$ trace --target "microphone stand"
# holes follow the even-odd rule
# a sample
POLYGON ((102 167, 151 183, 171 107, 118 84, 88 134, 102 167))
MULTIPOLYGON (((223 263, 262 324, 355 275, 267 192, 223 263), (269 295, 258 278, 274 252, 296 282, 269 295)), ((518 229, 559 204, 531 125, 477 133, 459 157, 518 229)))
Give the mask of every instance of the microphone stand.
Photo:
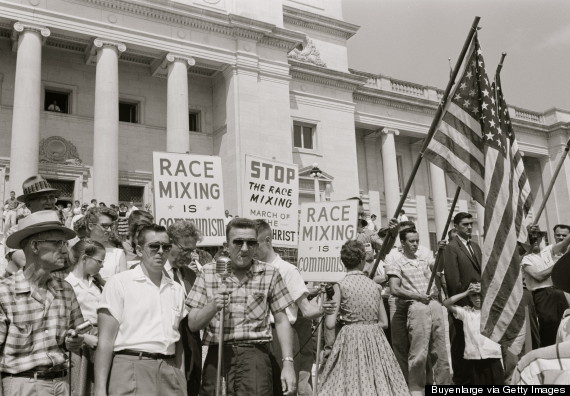
MULTIPOLYGON (((222 384, 223 380, 222 371, 223 349, 224 326, 225 306, 223 306, 220 312, 220 325, 218 337, 219 338, 218 347, 217 377, 216 380, 216 396, 222 396, 222 384)), ((222 284, 224 291, 226 287, 225 283, 225 279, 223 276, 222 280, 222 284)))

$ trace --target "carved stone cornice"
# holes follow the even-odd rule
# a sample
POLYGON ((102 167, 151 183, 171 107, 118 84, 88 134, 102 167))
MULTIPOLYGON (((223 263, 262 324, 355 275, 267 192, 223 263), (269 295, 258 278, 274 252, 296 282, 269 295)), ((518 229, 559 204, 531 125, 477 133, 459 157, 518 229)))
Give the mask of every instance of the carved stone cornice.
POLYGON ((110 47, 116 50, 118 57, 122 53, 126 51, 127 47, 124 43, 113 40, 102 38, 95 38, 91 46, 87 48, 85 59, 86 64, 91 65, 96 64, 98 50, 106 47, 110 47))
POLYGON ((291 59, 302 62, 314 64, 314 65, 323 67, 327 67, 326 63, 320 58, 320 53, 312 40, 307 39, 307 43, 302 50, 297 49, 293 49, 288 55, 289 59, 291 59))
POLYGON ((42 42, 45 43, 46 39, 50 36, 51 32, 47 27, 32 23, 19 21, 14 23, 12 32, 11 36, 12 42, 12 51, 17 51, 18 47, 18 39, 20 34, 25 31, 30 31, 38 33, 42 39, 42 42))
POLYGON ((359 26, 336 19, 310 12, 287 6, 283 6, 283 17, 284 23, 293 25, 308 29, 314 30, 326 33, 333 36, 340 37, 344 39, 348 39, 354 35, 359 30, 359 26))
POLYGON ((348 73, 324 68, 301 62, 289 58, 290 69, 292 78, 297 80, 306 81, 329 86, 333 86, 339 88, 354 91, 365 84, 366 80, 365 78, 348 73))
POLYGON ((406 95, 398 94, 387 91, 377 90, 378 89, 373 90, 365 88, 361 88, 356 92, 352 95, 355 102, 366 102, 395 108, 406 111, 418 112, 431 115, 435 114, 438 104, 435 102, 423 99, 408 97, 406 95))
POLYGON ((305 37, 302 33, 277 27, 272 24, 233 14, 229 14, 218 11, 210 10, 194 6, 171 2, 159 2, 147 0, 140 0, 136 2, 128 0, 67 0, 72 2, 85 3, 98 7, 110 9, 114 12, 120 12, 155 21, 172 26, 180 26, 207 31, 237 38, 244 38, 257 41, 265 45, 269 45, 290 50, 302 43, 305 37))

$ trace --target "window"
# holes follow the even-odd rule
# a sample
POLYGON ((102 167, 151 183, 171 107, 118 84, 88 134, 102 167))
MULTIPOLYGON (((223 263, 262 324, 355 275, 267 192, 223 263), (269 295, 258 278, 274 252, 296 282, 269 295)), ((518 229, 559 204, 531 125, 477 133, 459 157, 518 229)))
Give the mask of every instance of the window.
POLYGON ((299 124, 295 123, 293 127, 294 131, 293 141, 294 147, 306 149, 311 150, 315 149, 315 145, 314 139, 315 141, 314 131, 315 127, 314 126, 299 124))
POLYGON ((119 121, 131 123, 138 123, 138 103, 128 102, 123 102, 119 101, 119 121))
POLYGON ((196 132, 201 132, 200 127, 200 112, 191 110, 189 113, 189 131, 196 132))
POLYGON ((142 209, 144 193, 144 187, 138 186, 119 185, 119 202, 128 204, 129 202, 133 202, 136 206, 142 209))
POLYGON ((50 90, 46 89, 45 91, 44 110, 52 112, 70 114, 70 93, 62 91, 50 90))

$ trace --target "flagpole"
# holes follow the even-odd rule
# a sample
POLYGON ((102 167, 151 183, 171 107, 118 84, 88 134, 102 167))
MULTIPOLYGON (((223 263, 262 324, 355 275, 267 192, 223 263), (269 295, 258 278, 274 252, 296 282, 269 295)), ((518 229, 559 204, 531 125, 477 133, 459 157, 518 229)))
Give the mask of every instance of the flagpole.
POLYGON ((546 192, 543 200, 536 214, 533 219, 533 225, 537 225, 540 217, 546 205, 548 199, 552 191, 555 182, 563 164, 570 150, 570 139, 566 145, 563 153, 558 164, 556 169, 550 182, 550 184, 546 192))
MULTIPOLYGON (((443 263, 442 258, 443 252, 445 247, 438 246, 438 250, 432 272, 428 285, 427 289, 426 294, 429 295, 432 286, 435 279, 436 273, 439 272, 440 263, 443 263)), ((455 208, 461 189, 458 185, 449 212, 445 227, 442 234, 440 241, 445 240, 447 235, 449 226, 451 222, 455 208)))
MULTIPOLYGON (((415 176, 418 171, 423 158, 424 153, 434 135, 451 91, 460 68, 473 37, 477 30, 480 17, 476 16, 473 21, 472 25, 454 68, 447 86, 432 122, 432 123, 425 139, 424 144, 417 158, 404 190, 402 191, 401 198, 395 211, 393 218, 397 218, 404 204, 413 183, 415 176)), ((394 232, 388 232, 385 238, 369 275, 373 280, 380 261, 384 259, 389 251, 393 246, 396 240, 396 236, 394 232)))
POLYGON ((503 66, 503 62, 507 54, 506 52, 503 52, 499 63, 496 70, 496 76, 499 75, 501 70, 503 66))

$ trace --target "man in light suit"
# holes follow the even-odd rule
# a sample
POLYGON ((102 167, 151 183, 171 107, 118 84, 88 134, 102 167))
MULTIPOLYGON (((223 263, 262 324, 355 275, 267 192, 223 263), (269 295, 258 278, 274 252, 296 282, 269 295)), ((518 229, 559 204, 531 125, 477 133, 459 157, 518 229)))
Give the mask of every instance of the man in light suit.
MULTIPOLYGON (((200 232, 191 221, 180 220, 172 224, 168 229, 168 234, 173 245, 164 268, 171 278, 182 285, 186 296, 190 291, 195 281, 199 270, 198 267, 212 260, 211 256, 204 252, 209 257, 201 257, 196 248, 196 244, 201 238, 200 232)), ((184 351, 184 369, 187 381, 188 396, 197 396, 199 392, 202 370, 202 354, 201 352, 202 344, 200 336, 200 332, 191 332, 188 326, 187 317, 181 322, 179 330, 181 335, 181 340, 184 351)))
MULTIPOLYGON (((451 240, 444 250, 444 270, 446 283, 449 297, 466 291, 470 283, 480 283, 481 279, 481 265, 482 255, 480 247, 476 243, 471 241, 471 237, 473 225, 473 219, 471 214, 464 212, 460 212, 454 218, 454 227, 457 232, 457 236, 451 240)), ((453 317, 453 326, 455 330, 454 335, 450 334, 451 342, 451 353, 453 372, 453 382, 457 385, 461 385, 468 384, 469 376, 463 369, 465 365, 463 361, 463 357, 465 346, 463 328, 463 323, 459 320, 453 317)), ((464 299, 456 303, 462 306, 468 304, 468 300, 464 299)))

